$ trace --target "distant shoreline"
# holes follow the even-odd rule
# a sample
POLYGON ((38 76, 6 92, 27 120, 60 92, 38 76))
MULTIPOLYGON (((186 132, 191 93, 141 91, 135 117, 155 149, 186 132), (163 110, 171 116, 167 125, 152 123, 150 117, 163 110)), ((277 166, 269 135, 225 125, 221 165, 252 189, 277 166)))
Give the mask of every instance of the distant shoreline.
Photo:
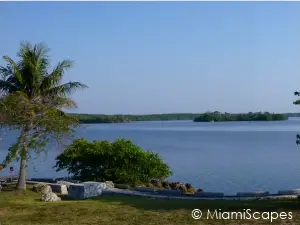
POLYGON ((235 114, 223 113, 215 112, 213 113, 205 113, 200 115, 193 120, 195 122, 223 122, 244 121, 281 121, 288 120, 288 116, 284 114, 278 114, 266 112, 264 113, 258 112, 260 113, 253 113, 235 114))
POLYGON ((120 123, 126 123, 142 121, 162 121, 191 120, 195 122, 211 122, 250 121, 281 121, 288 120, 289 117, 300 117, 300 113, 288 113, 278 114, 265 112, 263 113, 239 113, 241 114, 227 113, 213 112, 211 113, 177 113, 155 114, 136 115, 124 114, 113 115, 97 114, 76 114, 72 113, 68 114, 79 120, 80 124, 97 124, 120 123))

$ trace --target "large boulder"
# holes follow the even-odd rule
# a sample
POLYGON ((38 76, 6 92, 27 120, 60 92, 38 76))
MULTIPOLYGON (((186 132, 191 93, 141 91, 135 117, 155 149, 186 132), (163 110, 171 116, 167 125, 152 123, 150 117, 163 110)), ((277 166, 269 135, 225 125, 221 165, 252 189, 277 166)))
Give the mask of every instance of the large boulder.
POLYGON ((53 191, 52 190, 51 188, 48 184, 44 183, 40 183, 36 184, 33 186, 33 190, 38 193, 43 194, 49 193, 53 191))
POLYGON ((42 195, 41 200, 42 201, 48 202, 52 202, 61 201, 61 198, 56 195, 56 194, 52 192, 48 192, 48 193, 42 195))
POLYGON ((183 192, 187 191, 186 190, 185 184, 181 182, 172 182, 170 185, 173 191, 174 190, 179 190, 183 192))
POLYGON ((70 185, 74 183, 71 182, 62 180, 61 181, 57 181, 57 184, 63 185, 67 185, 66 186, 68 189, 70 185))
POLYGON ((52 191, 62 195, 66 195, 68 194, 68 190, 66 185, 64 184, 49 184, 50 188, 51 186, 52 191))
POLYGON ((162 181, 162 187, 166 189, 171 189, 171 188, 168 181, 164 181, 163 183, 162 181))
POLYGON ((156 180, 152 180, 151 183, 154 187, 158 188, 162 188, 163 187, 161 181, 156 180))
POLYGON ((195 188, 190 184, 188 182, 186 185, 185 183, 186 190, 184 191, 186 195, 187 194, 194 195, 196 192, 195 188))
POLYGON ((64 195, 68 195, 68 189, 66 185, 61 185, 61 194, 64 195))
POLYGON ((85 197, 84 194, 84 185, 82 184, 71 184, 68 189, 68 197, 72 199, 83 199, 85 197))
POLYGON ((69 187, 68 193, 68 197, 72 199, 81 199, 93 197, 102 195, 102 190, 108 189, 107 188, 105 183, 95 182, 85 182, 81 184, 71 184, 69 187))
POLYGON ((106 187, 108 189, 114 188, 114 183, 111 181, 105 181, 106 187))

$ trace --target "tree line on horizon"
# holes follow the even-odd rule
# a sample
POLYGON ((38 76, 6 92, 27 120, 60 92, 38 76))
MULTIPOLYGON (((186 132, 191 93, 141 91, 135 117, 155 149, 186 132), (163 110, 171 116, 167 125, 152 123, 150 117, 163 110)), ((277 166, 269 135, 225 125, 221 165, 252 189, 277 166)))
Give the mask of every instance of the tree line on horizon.
POLYGON ((216 112, 198 113, 178 113, 156 114, 135 115, 125 114, 112 115, 98 114, 86 114, 72 113, 68 114, 71 115, 80 121, 80 123, 123 123, 137 121, 161 121, 184 120, 192 120, 196 122, 225 121, 264 121, 281 120, 285 120, 289 117, 300 116, 300 114, 294 113, 280 114, 265 112, 261 112, 251 113, 253 112, 245 113, 222 113, 215 111, 216 112))

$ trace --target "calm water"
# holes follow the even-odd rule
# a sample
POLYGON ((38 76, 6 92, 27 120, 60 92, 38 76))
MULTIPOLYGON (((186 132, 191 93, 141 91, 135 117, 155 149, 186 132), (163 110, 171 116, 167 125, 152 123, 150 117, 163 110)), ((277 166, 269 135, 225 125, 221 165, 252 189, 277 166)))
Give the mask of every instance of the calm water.
MULTIPOLYGON (((159 153, 173 170, 174 174, 169 180, 188 182, 207 191, 220 191, 230 194, 242 191, 248 191, 267 190, 273 192, 283 189, 300 188, 300 148, 295 143, 296 135, 300 130, 300 119, 292 119, 288 121, 270 122, 235 122, 213 123, 194 123, 190 121, 144 122, 140 122, 125 124, 103 124, 83 125, 77 132, 78 137, 82 136, 90 140, 108 140, 112 141, 118 138, 130 139, 142 147, 159 153)), ((57 173, 52 168, 55 163, 54 157, 61 151, 53 147, 46 156, 42 155, 30 164, 29 177, 56 177, 67 174, 64 172, 57 173)), ((0 162, 5 157, 7 148, 15 139, 15 135, 9 133, 0 144, 0 162)), ((13 163, 14 168, 18 168, 17 163, 13 163)), ((7 175, 7 171, 1 174, 7 175)))

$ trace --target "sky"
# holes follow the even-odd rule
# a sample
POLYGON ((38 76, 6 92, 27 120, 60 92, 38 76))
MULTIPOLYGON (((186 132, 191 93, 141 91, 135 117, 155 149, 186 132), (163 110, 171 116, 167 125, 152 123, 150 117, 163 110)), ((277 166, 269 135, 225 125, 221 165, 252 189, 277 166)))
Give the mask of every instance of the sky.
MULTIPOLYGON (((292 104, 295 99, 292 92, 300 90, 300 2, 0 2, 1 33, 0 38, 0 55, 8 55, 17 60, 16 55, 21 41, 26 40, 34 44, 42 42, 51 48, 52 66, 64 59, 70 59, 75 61, 74 67, 65 74, 64 82, 79 81, 89 86, 88 89, 78 91, 72 97, 80 107, 72 112, 112 114, 178 113, 182 112, 199 113, 210 111, 233 112, 265 111, 274 112, 300 112, 300 108, 292 104)), ((4 65, 2 58, 0 64, 4 65)))

